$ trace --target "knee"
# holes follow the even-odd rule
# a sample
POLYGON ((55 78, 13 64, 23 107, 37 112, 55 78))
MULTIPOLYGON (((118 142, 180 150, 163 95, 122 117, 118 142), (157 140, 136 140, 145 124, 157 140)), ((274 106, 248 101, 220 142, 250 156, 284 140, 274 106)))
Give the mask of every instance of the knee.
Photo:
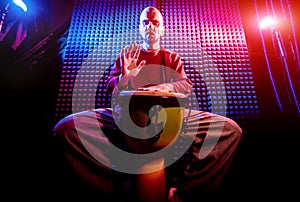
POLYGON ((226 118, 225 124, 224 127, 226 130, 229 130, 229 134, 239 141, 241 140, 243 132, 241 127, 240 127, 238 123, 233 120, 229 118, 226 118))
POLYGON ((63 118, 58 122, 55 125, 52 131, 53 136, 59 138, 59 139, 63 137, 66 133, 67 135, 66 131, 70 130, 73 126, 74 125, 73 120, 73 119, 72 115, 68 115, 70 116, 67 116, 63 118))

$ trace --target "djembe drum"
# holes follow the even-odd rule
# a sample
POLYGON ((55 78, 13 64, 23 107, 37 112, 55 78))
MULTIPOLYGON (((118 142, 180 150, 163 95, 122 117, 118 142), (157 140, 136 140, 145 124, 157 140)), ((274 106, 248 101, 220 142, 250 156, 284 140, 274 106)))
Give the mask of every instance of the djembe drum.
POLYGON ((116 123, 123 133, 125 134, 127 142, 134 152, 139 153, 147 153, 154 152, 168 145, 175 140, 181 129, 183 118, 183 114, 186 98, 184 94, 179 93, 152 91, 138 91, 122 91, 114 96, 114 104, 111 106, 118 106, 113 108, 116 123))

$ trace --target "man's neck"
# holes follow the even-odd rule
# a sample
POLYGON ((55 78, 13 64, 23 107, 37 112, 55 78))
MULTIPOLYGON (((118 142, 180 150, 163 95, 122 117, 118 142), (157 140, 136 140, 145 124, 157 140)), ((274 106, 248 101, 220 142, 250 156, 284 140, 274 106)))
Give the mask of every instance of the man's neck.
POLYGON ((143 49, 150 52, 151 51, 156 51, 160 49, 160 44, 159 43, 151 44, 151 45, 144 42, 142 45, 143 49))

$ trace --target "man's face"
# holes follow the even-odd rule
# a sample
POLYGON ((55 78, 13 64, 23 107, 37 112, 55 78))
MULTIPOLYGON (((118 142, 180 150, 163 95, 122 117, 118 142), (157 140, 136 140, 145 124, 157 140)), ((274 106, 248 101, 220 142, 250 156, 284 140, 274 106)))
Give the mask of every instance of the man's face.
POLYGON ((163 34, 164 29, 163 24, 163 19, 161 14, 158 10, 151 8, 146 8, 141 14, 140 19, 140 23, 139 27, 140 33, 145 42, 149 44, 154 44, 159 41, 160 38, 163 34))

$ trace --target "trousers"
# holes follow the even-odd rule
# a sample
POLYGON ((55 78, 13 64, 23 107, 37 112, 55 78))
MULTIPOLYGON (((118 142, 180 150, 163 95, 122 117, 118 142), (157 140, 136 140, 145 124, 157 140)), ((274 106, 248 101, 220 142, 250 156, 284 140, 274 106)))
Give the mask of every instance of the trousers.
POLYGON ((227 117, 204 111, 184 109, 183 113, 182 126, 171 145, 167 149, 160 153, 156 151, 150 154, 134 153, 128 144, 124 135, 116 123, 116 119, 111 108, 101 108, 92 110, 74 113, 63 118, 56 124, 53 130, 53 134, 58 146, 59 150, 67 163, 69 171, 73 173, 86 190, 92 190, 91 192, 107 196, 109 201, 132 201, 136 196, 136 191, 141 184, 136 184, 136 177, 141 175, 136 168, 140 162, 149 159, 164 158, 165 182, 167 191, 174 187, 177 189, 174 195, 168 197, 168 201, 199 201, 199 195, 208 196, 217 190, 229 169, 242 138, 242 129, 235 121, 227 117))

